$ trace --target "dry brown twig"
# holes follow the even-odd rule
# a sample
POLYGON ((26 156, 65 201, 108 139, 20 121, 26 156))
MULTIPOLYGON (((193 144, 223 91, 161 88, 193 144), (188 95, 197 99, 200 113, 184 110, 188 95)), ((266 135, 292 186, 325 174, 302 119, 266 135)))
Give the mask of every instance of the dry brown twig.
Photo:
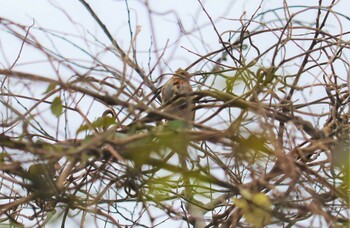
MULTIPOLYGON (((159 92, 155 82, 162 81, 163 74, 154 80, 150 76, 155 70, 164 71, 164 59, 172 43, 167 41, 165 49, 154 51, 158 58, 148 74, 136 61, 138 51, 136 45, 139 34, 133 34, 129 47, 121 47, 98 15, 86 1, 81 2, 111 43, 112 49, 105 44, 82 37, 83 41, 103 48, 104 52, 116 54, 117 67, 105 64, 87 50, 60 34, 40 28, 45 35, 65 42, 87 52, 91 62, 77 61, 61 55, 43 43, 37 35, 36 25, 24 26, 4 18, 0 19, 1 32, 6 31, 21 42, 20 50, 13 64, 1 63, 0 73, 1 87, 0 101, 5 109, 1 109, 0 159, 0 217, 3 224, 29 224, 42 227, 50 215, 59 218, 63 227, 74 215, 70 212, 80 211, 82 224, 93 218, 118 227, 134 224, 149 227, 168 222, 204 227, 225 226, 237 227, 273 225, 290 226, 302 224, 336 226, 348 226, 349 166, 348 162, 349 140, 349 124, 348 61, 350 49, 347 39, 350 33, 342 23, 348 23, 349 18, 337 12, 335 0, 329 4, 319 1, 319 5, 299 8, 284 4, 284 18, 279 15, 279 9, 264 11, 259 7, 251 18, 233 18, 241 28, 232 33, 231 28, 221 32, 203 2, 199 5, 222 46, 201 55, 189 47, 183 48, 199 58, 187 66, 179 66, 188 71, 189 82, 194 86, 193 92, 179 94, 161 105, 156 98, 159 92), (38 74, 19 69, 22 53, 27 46, 44 55, 54 74, 38 74), (178 113, 164 111, 168 105, 180 100, 195 103, 196 118, 194 121, 183 118, 178 113), (336 18, 339 22, 337 33, 328 31, 331 18, 336 18), (312 22, 305 21, 303 17, 307 12, 317 12, 312 22), (64 77, 59 63, 68 69, 70 77, 64 77), (113 110, 105 115, 98 117, 106 108, 113 110), (159 215, 151 211, 157 208, 159 215), (135 218, 136 210, 140 218, 135 218), (272 39, 265 42, 267 36, 272 39), (43 84, 45 88, 38 92, 43 84)), ((148 8, 149 17, 158 16, 155 11, 148 8)), ((151 7, 147 1, 144 7, 151 7)))

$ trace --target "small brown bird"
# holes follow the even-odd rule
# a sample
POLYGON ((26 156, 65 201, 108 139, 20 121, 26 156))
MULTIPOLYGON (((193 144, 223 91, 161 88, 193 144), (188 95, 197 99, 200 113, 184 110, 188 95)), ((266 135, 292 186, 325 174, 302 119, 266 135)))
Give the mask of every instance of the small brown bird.
POLYGON ((169 103, 169 105, 165 107, 164 111, 170 114, 178 116, 187 120, 194 121, 194 105, 190 96, 189 96, 193 91, 192 87, 189 82, 190 74, 186 71, 180 68, 175 73, 163 86, 161 90, 161 100, 163 105, 169 103), (177 99, 174 98, 177 97, 177 99))
MULTIPOLYGON (((194 104, 190 96, 192 92, 192 87, 189 82, 190 74, 186 71, 182 69, 178 69, 172 77, 162 86, 160 90, 161 100, 162 106, 157 110, 163 112, 179 117, 188 121, 193 121, 195 113, 194 110, 194 104)), ((163 119, 163 117, 157 114, 150 112, 148 115, 140 119, 135 120, 126 127, 118 132, 124 132, 128 130, 132 126, 139 124, 153 122, 157 122, 163 119)), ((191 126, 190 124, 186 126, 191 126)))

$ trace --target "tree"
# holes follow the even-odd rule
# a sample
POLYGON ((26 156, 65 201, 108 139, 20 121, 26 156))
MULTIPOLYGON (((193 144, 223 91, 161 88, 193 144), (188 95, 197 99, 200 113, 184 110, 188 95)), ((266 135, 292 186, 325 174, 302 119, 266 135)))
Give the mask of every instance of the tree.
MULTIPOLYGON (((91 221, 100 226, 137 226, 148 227, 169 225, 203 227, 259 227, 277 225, 289 227, 293 225, 318 226, 347 226, 349 217, 349 76, 349 17, 341 13, 338 7, 341 1, 305 6, 288 6, 264 10, 261 3, 253 15, 222 19, 237 24, 234 31, 230 28, 220 29, 205 5, 199 0, 200 14, 205 16, 221 47, 204 54, 183 48, 198 58, 195 62, 181 67, 191 75, 190 82, 195 89, 185 99, 195 103, 196 119, 192 121, 166 111, 167 104, 160 104, 159 87, 172 72, 164 56, 171 54, 171 43, 160 48, 152 45, 149 51, 150 60, 147 67, 141 66, 137 56, 142 55, 137 46, 141 28, 133 25, 129 3, 125 1, 129 18, 130 43, 124 46, 112 34, 98 14, 86 1, 80 0, 82 5, 108 40, 90 35, 78 37, 33 25, 27 26, 6 18, 0 18, 1 32, 22 44, 15 60, 1 63, 1 132, 0 136, 1 154, 0 216, 2 224, 41 226, 58 222, 63 227, 74 219, 82 225, 91 221), (21 61, 26 48, 45 57, 46 61, 38 60, 29 64, 32 68, 24 70, 21 61), (81 59, 70 58, 65 55, 67 46, 70 51, 79 51, 85 55, 81 59), (41 74, 40 70, 49 65, 52 74, 41 74), (113 64, 106 63, 112 59, 113 64)), ((146 1, 143 5, 151 18, 158 14, 146 1)), ((180 94, 170 102, 184 101, 184 96, 180 94)), ((196 31, 192 31, 180 35, 192 38, 196 31)), ((151 24, 151 31, 157 25, 151 24)), ((198 27, 199 32, 206 26, 198 27)))

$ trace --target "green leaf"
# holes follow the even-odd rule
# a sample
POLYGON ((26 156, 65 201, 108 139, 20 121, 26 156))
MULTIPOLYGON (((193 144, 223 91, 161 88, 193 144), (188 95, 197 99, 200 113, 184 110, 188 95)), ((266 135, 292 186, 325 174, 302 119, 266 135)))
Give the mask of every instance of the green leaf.
POLYGON ((233 199, 236 206, 242 210, 243 215, 248 223, 249 223, 255 227, 261 227, 265 225, 270 223, 272 215, 271 216, 272 205, 269 198, 263 193, 253 193, 248 190, 244 189, 241 189, 240 192, 242 196, 242 198, 238 199, 233 199))
POLYGON ((188 125, 189 124, 185 121, 181 120, 172 120, 174 121, 170 121, 165 125, 169 128, 168 129, 173 130, 177 131, 176 130, 186 129, 188 125))
POLYGON ((77 133, 79 133, 83 131, 89 130, 97 128, 107 128, 110 126, 117 124, 115 120, 116 119, 115 117, 107 116, 103 116, 98 118, 94 121, 94 122, 90 124, 86 124, 82 125, 77 129, 77 133))
POLYGON ((0 152, 0 162, 4 162, 6 157, 8 157, 8 154, 6 152, 2 152, 1 154, 0 152))
POLYGON ((48 173, 49 167, 48 168, 47 164, 41 163, 37 164, 34 164, 30 166, 28 170, 28 174, 31 176, 38 175, 43 175, 43 176, 48 173))
POLYGON ((226 80, 226 92, 228 93, 232 93, 233 89, 233 88, 235 84, 236 79, 233 77, 228 77, 226 80))
POLYGON ((56 97, 53 101, 51 105, 51 110, 53 114, 57 117, 59 117, 63 112, 63 107, 62 102, 60 97, 58 97, 60 96, 56 97))
POLYGON ((55 83, 50 83, 46 90, 43 94, 46 94, 51 91, 54 90, 57 84, 55 83))

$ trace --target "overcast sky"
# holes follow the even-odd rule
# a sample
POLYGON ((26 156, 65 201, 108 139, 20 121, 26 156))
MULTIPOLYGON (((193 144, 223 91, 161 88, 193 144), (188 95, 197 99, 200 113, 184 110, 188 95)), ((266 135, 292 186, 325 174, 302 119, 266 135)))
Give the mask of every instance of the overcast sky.
MULTIPOLYGON (((146 5, 137 1, 127 1, 130 11, 130 24, 135 35, 136 27, 139 26, 140 32, 137 38, 137 48, 139 55, 139 63, 148 73, 149 61, 154 65, 157 61, 156 56, 152 56, 152 60, 149 59, 149 48, 158 48, 161 54, 167 44, 167 50, 164 55, 164 62, 168 66, 162 65, 163 70, 169 72, 181 67, 186 67, 199 57, 194 54, 189 53, 186 49, 200 54, 204 54, 217 49, 221 46, 218 41, 218 37, 205 13, 197 0, 149 0, 149 7, 153 13, 151 18, 146 5), (187 36, 181 35, 185 33, 192 33, 187 36)), ((24 25, 34 25, 33 33, 37 34, 44 44, 51 45, 49 39, 36 29, 43 28, 59 32, 74 40, 74 35, 78 38, 86 37, 90 40, 98 39, 106 44, 111 45, 99 26, 95 22, 82 4, 77 0, 58 0, 54 1, 38 0, 0 0, 0 17, 5 18, 24 25)), ((202 1, 206 9, 215 23, 219 34, 229 29, 233 31, 239 29, 240 23, 237 19, 249 19, 258 8, 261 0, 202 1)), ((131 35, 129 29, 127 6, 124 0, 96 0, 88 1, 123 49, 127 51, 130 47, 131 35)), ((8 68, 17 57, 21 44, 20 40, 17 40, 0 30, 0 67, 8 68)), ((42 60, 43 56, 26 47, 15 69, 28 71, 42 75, 48 75, 52 73, 52 69, 43 67, 41 62, 34 63, 32 62, 42 60)), ((58 40, 56 44, 60 45, 60 52, 65 56, 82 60, 87 57, 80 51, 73 48, 58 40)), ((350 15, 349 0, 343 0, 336 6, 335 10, 348 16, 350 15)), ((284 1, 280 0, 264 1, 261 10, 282 7, 284 1)), ((314 0, 292 0, 287 2, 296 6, 313 4, 317 5, 318 1, 314 0)), ((113 56, 101 54, 100 58, 109 65, 118 64, 113 56)), ((339 24, 335 16, 331 20, 334 24, 334 28, 339 34, 339 24)), ((344 23, 342 28, 345 32, 350 30, 350 23, 344 23)), ((291 8, 291 12, 300 10, 300 8, 291 8)), ((277 11, 282 16, 287 12, 277 11)), ((94 50, 97 54, 102 50, 94 50)), ((307 20, 307 13, 303 19, 307 20)), ((311 12, 310 19, 314 18, 311 12)), ((332 2, 328 0, 322 2, 332 2)), ((329 25, 328 29, 333 29, 329 25)), ((270 42, 264 40, 260 42, 270 42)), ((267 16, 273 17, 273 14, 267 16)))

